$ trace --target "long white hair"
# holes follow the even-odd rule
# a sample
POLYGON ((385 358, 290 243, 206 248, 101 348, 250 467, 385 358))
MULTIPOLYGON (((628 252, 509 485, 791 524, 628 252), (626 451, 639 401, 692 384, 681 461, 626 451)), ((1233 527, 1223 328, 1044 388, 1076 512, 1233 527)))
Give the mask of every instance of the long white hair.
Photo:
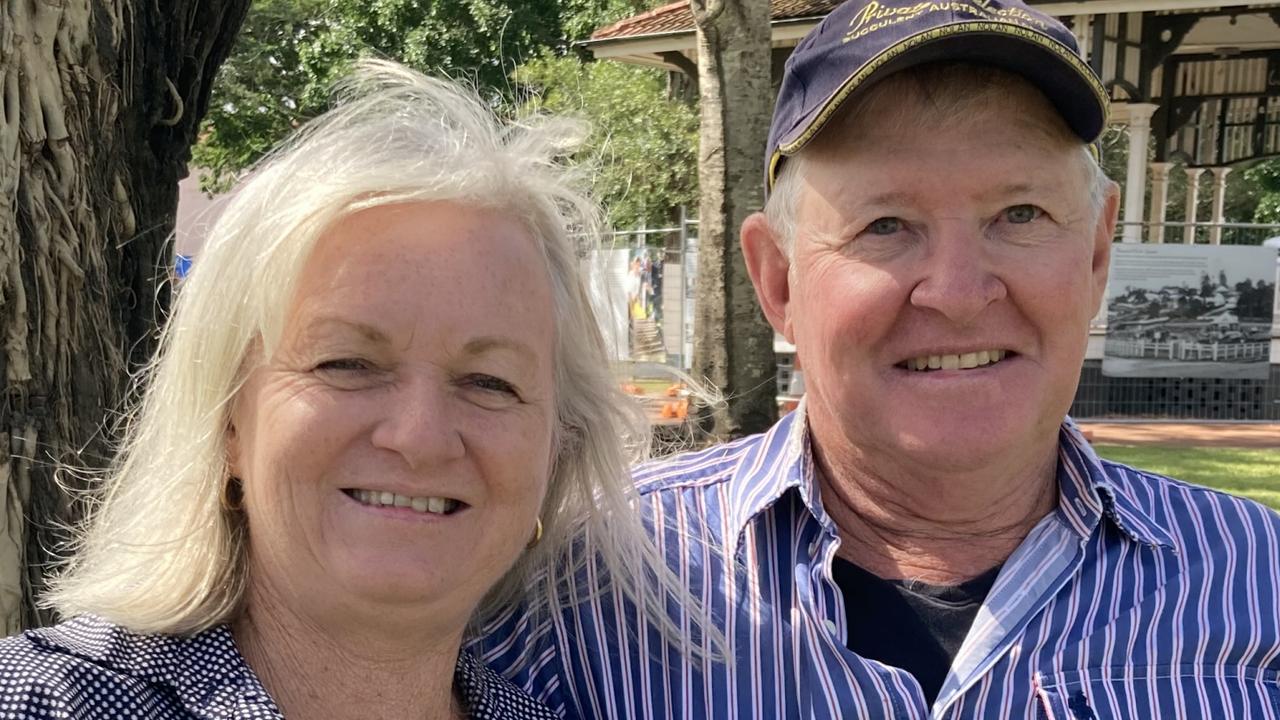
POLYGON ((670 601, 696 604, 658 556, 635 512, 628 467, 647 447, 649 429, 637 406, 620 392, 580 271, 583 238, 598 237, 600 210, 581 188, 589 178, 559 161, 585 136, 579 123, 545 117, 503 124, 474 93, 385 61, 366 61, 339 87, 337 107, 302 129, 255 170, 223 214, 177 295, 154 361, 141 377, 140 402, 127 413, 121 448, 45 601, 65 616, 92 613, 140 633, 193 633, 234 618, 245 593, 247 528, 242 513, 225 509, 219 497, 229 475, 225 446, 229 407, 244 377, 250 349, 259 342, 268 358, 278 342, 296 279, 319 237, 340 217, 374 206, 415 201, 449 201, 500 212, 522 220, 542 249, 553 288, 555 320, 556 454, 541 516, 545 535, 490 592, 473 618, 476 628, 518 600, 547 611, 561 601, 585 562, 583 539, 615 588, 653 612, 656 623, 683 648, 688 643, 660 610, 670 601))

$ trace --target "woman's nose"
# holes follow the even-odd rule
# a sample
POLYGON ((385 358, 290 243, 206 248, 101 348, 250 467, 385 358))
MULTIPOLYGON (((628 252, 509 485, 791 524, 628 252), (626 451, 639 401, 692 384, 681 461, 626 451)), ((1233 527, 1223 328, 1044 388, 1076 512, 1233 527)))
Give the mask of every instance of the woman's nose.
POLYGON ((374 429, 372 440, 374 446, 400 454, 411 468, 420 468, 458 459, 466 453, 456 412, 450 412, 455 390, 444 378, 414 378, 401 385, 382 410, 383 416, 374 429))

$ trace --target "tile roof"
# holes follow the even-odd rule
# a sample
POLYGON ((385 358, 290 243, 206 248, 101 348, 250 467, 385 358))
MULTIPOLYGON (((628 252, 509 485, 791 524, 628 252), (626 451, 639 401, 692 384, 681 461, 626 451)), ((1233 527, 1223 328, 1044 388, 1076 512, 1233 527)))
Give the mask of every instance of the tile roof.
MULTIPOLYGON (((694 31, 694 23, 688 0, 681 0, 625 19, 596 31, 591 37, 592 41, 621 39, 647 35, 690 32, 694 31)), ((803 18, 824 16, 840 4, 841 0, 771 0, 771 20, 775 22, 803 18)))

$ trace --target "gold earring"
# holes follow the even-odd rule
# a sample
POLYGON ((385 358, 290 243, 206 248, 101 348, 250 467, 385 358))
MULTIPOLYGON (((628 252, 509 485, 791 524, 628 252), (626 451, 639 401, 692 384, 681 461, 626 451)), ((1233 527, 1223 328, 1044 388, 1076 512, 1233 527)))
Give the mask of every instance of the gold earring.
POLYGON ((543 525, 540 518, 537 518, 536 521, 534 534, 532 539, 526 544, 526 549, 531 549, 538 545, 543 535, 543 525))
POLYGON ((241 510, 243 506, 243 494, 241 482, 239 479, 233 476, 229 476, 220 489, 219 497, 222 507, 226 510, 233 513, 241 510), (234 500, 232 496, 232 487, 234 484, 234 500))

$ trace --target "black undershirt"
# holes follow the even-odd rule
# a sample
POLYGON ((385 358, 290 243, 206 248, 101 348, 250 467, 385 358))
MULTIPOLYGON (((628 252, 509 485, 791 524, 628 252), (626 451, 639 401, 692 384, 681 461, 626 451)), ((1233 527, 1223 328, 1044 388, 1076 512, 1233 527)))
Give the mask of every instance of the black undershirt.
POLYGON ((957 586, 937 586, 903 580, 885 580, 837 556, 833 563, 833 576, 844 597, 848 631, 846 646, 860 656, 909 671, 922 686, 927 703, 933 704, 982 603, 989 592, 1000 570, 999 566, 957 586))

